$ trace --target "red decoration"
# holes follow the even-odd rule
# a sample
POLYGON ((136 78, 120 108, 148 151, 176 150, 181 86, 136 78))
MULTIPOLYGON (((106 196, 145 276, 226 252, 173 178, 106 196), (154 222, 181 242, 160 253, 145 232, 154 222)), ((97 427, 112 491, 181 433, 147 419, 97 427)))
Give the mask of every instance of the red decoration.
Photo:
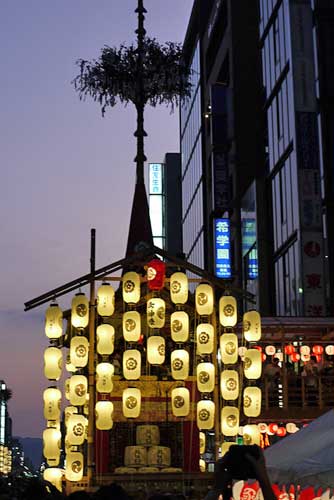
POLYGON ((284 350, 285 354, 290 355, 295 352, 295 348, 294 346, 290 344, 290 345, 285 346, 284 350))
POLYGON ((274 423, 272 423, 268 425, 268 429, 271 434, 276 434, 279 427, 278 428, 278 424, 274 423))
POLYGON ((282 437, 286 436, 287 431, 286 431, 285 427, 278 427, 277 432, 276 430, 276 435, 280 437, 282 437))
POLYGON ((260 352, 262 352, 262 347, 260 346, 254 346, 254 348, 258 350, 260 352))
POLYGON ((294 352, 290 355, 290 360, 293 362, 298 362, 300 359, 300 355, 298 353, 294 352))
POLYGON ((314 347, 313 345, 312 352, 316 355, 322 355, 323 353, 323 346, 319 345, 315 345, 314 347))
POLYGON ((160 290, 164 287, 165 275, 165 271, 166 267, 164 262, 158 259, 154 259, 148 263, 147 268, 147 278, 148 288, 151 290, 160 290))
POLYGON ((266 354, 262 353, 261 356, 262 361, 263 363, 266 359, 267 358, 266 354))

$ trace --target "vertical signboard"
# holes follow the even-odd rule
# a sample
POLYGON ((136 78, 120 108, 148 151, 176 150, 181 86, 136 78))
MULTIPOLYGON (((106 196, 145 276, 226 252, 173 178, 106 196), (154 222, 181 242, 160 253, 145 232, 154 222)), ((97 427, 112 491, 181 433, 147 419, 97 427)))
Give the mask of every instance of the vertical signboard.
POLYGON ((228 279, 232 277, 231 270, 231 259, 230 236, 230 223, 229 219, 225 218, 220 218, 214 220, 214 231, 215 265, 215 275, 219 278, 228 279))
POLYGON ((149 163, 149 208, 154 244, 158 247, 164 249, 165 245, 165 215, 164 196, 163 173, 164 164, 159 163, 149 163))

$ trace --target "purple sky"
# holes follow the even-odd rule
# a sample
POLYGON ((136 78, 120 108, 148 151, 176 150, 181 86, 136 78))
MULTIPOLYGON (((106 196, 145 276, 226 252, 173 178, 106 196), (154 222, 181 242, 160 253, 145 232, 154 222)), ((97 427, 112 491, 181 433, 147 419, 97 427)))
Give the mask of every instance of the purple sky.
MULTIPOLYGON (((81 102, 70 83, 78 71, 75 62, 78 58, 97 58, 104 44, 117 46, 134 40, 136 0, 59 0, 55 2, 11 0, 0 4, 1 116, 0 130, 1 180, 0 208, 1 232, 0 361, 0 376, 14 392, 9 405, 15 435, 40 437, 44 424, 42 402, 42 390, 49 385, 43 374, 43 353, 48 344, 43 328, 44 306, 30 312, 23 312, 24 302, 89 271, 90 227, 97 229, 97 266, 100 267, 124 257, 135 176, 135 142, 133 136, 135 116, 132 106, 113 108, 102 118, 97 104, 89 101, 81 102)), ((147 34, 161 41, 183 41, 193 0, 145 0, 147 34)), ((171 114, 166 108, 146 109, 146 155, 149 161, 162 161, 164 153, 178 151, 178 113, 171 114)), ((62 306, 69 307, 72 294, 60 301, 62 306)))

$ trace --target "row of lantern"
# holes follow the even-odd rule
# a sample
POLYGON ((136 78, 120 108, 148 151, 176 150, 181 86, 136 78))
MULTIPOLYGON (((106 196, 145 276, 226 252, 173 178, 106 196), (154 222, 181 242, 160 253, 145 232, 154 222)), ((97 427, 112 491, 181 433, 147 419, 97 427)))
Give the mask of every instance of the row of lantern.
POLYGON ((12 467, 12 451, 9 447, 4 445, 0 445, 0 474, 7 475, 11 473, 12 467))

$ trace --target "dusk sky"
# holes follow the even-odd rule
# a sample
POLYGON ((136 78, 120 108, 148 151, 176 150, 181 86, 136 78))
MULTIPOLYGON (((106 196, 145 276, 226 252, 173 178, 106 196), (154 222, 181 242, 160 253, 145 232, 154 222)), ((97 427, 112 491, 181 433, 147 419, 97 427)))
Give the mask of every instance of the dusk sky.
MULTIPOLYGON (((90 59, 97 58, 103 45, 119 46, 122 42, 128 44, 135 40, 136 16, 136 0, 28 0, 3 0, 0 5, 1 115, 0 131, 1 179, 0 212, 1 221, 0 376, 13 391, 13 397, 8 406, 13 420, 13 435, 40 437, 44 426, 42 392, 49 384, 43 373, 43 353, 48 344, 44 331, 44 313, 47 306, 42 306, 30 312, 24 312, 24 302, 89 272, 90 229, 95 226, 97 241, 97 268, 124 257, 135 181, 135 141, 133 135, 135 128, 135 114, 132 106, 111 108, 103 119, 97 104, 91 101, 81 102, 71 83, 78 71, 75 61, 79 58, 90 59)), ((193 0, 145 0, 147 33, 161 41, 183 41, 193 0)), ((147 108, 145 116, 145 128, 148 134, 145 145, 148 161, 162 161, 165 153, 179 151, 178 111, 171 115, 169 109, 160 107, 155 109, 147 108)), ((59 301, 62 307, 69 308, 73 294, 69 294, 59 301)))

